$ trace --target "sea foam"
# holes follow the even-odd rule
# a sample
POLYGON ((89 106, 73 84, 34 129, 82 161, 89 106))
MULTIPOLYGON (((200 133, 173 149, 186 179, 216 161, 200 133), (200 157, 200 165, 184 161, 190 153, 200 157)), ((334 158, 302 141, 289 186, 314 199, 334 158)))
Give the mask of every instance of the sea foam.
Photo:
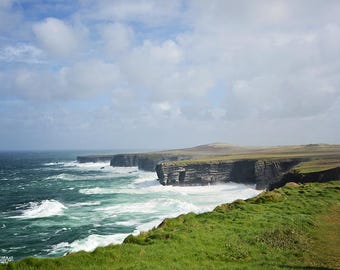
POLYGON ((65 206, 60 202, 56 200, 44 200, 40 202, 31 202, 28 204, 28 208, 21 210, 22 214, 18 216, 14 216, 13 218, 29 219, 39 218, 52 217, 50 216, 63 215, 64 213, 64 209, 68 208, 65 206))
POLYGON ((92 234, 87 237, 83 239, 77 240, 71 243, 66 242, 62 242, 57 244, 51 247, 50 254, 57 254, 61 252, 63 253, 83 251, 91 252, 97 248, 97 247, 106 246, 112 244, 119 244, 123 242, 123 240, 130 234, 121 233, 117 233, 119 234, 109 235, 104 235, 92 234))

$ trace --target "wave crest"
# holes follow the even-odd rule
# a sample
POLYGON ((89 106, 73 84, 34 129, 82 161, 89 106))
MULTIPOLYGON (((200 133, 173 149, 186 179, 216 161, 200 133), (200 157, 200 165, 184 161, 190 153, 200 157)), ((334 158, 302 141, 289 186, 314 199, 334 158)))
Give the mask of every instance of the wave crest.
POLYGON ((44 200, 40 202, 30 202, 27 209, 23 210, 22 211, 22 215, 13 217, 14 218, 28 219, 41 218, 49 217, 59 215, 63 215, 64 213, 64 209, 68 208, 65 206, 60 202, 56 200, 44 200))

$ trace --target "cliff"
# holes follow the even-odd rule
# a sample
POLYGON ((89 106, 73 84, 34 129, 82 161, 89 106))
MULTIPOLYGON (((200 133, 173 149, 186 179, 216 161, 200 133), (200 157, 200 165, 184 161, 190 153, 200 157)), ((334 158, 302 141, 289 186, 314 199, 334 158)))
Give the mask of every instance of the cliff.
POLYGON ((335 167, 337 168, 333 168, 325 170, 307 173, 301 173, 295 170, 292 171, 285 174, 280 180, 281 181, 271 182, 267 189, 271 190, 284 186, 286 183, 291 182, 303 183, 318 182, 322 183, 334 180, 339 180, 340 178, 340 167, 335 167))
POLYGON ((203 185, 214 184, 224 182, 231 182, 250 184, 255 184, 257 189, 263 189, 268 187, 273 182, 281 180, 282 176, 286 173, 293 167, 299 163, 300 159, 286 159, 284 160, 247 160, 229 161, 207 162, 203 162, 183 164, 174 162, 163 162, 157 165, 156 168, 157 175, 161 184, 166 185, 203 185))
POLYGON ((77 162, 82 163, 94 162, 92 163, 100 162, 110 162, 112 158, 115 155, 89 155, 85 156, 78 156, 77 158, 77 162))
POLYGON ((338 167, 340 167, 340 145, 316 144, 289 146, 263 147, 244 147, 218 143, 203 145, 190 148, 154 152, 125 154, 81 156, 77 158, 78 162, 87 162, 110 161, 110 165, 116 167, 138 166, 139 169, 149 171, 156 171, 161 184, 166 185, 206 185, 221 182, 227 182, 231 181, 241 183, 255 184, 257 189, 271 188, 284 185, 285 182, 293 181, 306 182, 310 179, 320 179, 320 181, 326 181, 340 178, 336 171, 326 172, 319 172, 314 175, 306 175, 306 170, 310 173, 316 170, 324 171, 338 167), (291 172, 297 168, 300 168, 293 174, 291 172))
POLYGON ((162 154, 148 153, 143 154, 139 153, 135 154, 121 154, 113 155, 110 162, 110 165, 114 167, 126 167, 139 166, 137 167, 141 170, 150 171, 155 171, 156 166, 159 162, 166 161, 174 161, 186 159, 190 159, 191 157, 190 156, 162 154))

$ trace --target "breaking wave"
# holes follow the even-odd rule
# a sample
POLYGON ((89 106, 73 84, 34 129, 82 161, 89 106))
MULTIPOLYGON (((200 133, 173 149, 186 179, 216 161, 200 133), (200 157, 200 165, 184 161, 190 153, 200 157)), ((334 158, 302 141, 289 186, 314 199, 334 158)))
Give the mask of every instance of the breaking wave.
POLYGON ((63 205, 63 204, 56 200, 44 200, 40 202, 32 202, 28 203, 28 208, 21 210, 21 215, 12 217, 14 218, 29 219, 42 218, 60 215, 64 215, 64 209, 67 209, 67 207, 63 205))
POLYGON ((13 190, 21 190, 17 201, 13 202, 13 208, 4 213, 5 220, 0 223, 0 230, 5 233, 13 244, 4 254, 10 255, 14 254, 15 260, 27 255, 58 256, 68 253, 82 250, 91 251, 97 247, 120 243, 130 234, 138 234, 159 225, 164 219, 173 217, 190 212, 200 213, 212 210, 219 204, 252 197, 259 193, 254 187, 234 183, 206 186, 164 186, 159 183, 156 173, 142 171, 135 167, 110 167, 109 162, 91 163, 79 163, 75 161, 69 161, 47 162, 52 160, 47 158, 43 164, 39 158, 39 166, 33 166, 28 172, 24 171, 20 174, 15 175, 10 171, 2 178, 11 180, 13 190), (38 246, 36 250, 28 250, 33 243, 38 246), (26 199, 24 204, 21 195, 25 193, 26 199), (54 199, 57 193, 59 200, 54 199))
POLYGON ((77 240, 71 243, 66 242, 62 242, 58 244, 53 246, 51 249, 50 254, 54 254, 62 252, 65 253, 72 252, 85 251, 90 252, 97 248, 98 247, 106 246, 112 244, 119 244, 123 242, 123 240, 130 234, 120 233, 118 234, 108 235, 104 235, 92 234, 87 237, 83 239, 77 240))

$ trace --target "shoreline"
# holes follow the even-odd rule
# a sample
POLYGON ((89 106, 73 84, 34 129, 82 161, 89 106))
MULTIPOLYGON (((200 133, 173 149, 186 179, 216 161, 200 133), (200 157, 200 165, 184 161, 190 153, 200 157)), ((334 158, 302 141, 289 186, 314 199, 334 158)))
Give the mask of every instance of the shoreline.
MULTIPOLYGON (((328 245, 324 246, 322 251, 319 250, 319 241, 309 245, 311 236, 320 232, 313 225, 319 219, 319 215, 327 215, 329 211, 336 211, 332 215, 337 215, 339 192, 340 181, 327 183, 314 183, 299 185, 290 185, 271 191, 267 191, 247 200, 239 200, 218 206, 212 211, 200 214, 189 213, 173 218, 166 218, 158 227, 135 236, 128 236, 122 244, 98 248, 92 253, 82 252, 72 253, 65 256, 53 259, 47 259, 27 258, 18 262, 0 265, 0 269, 74 269, 92 269, 96 268, 109 269, 115 269, 137 267, 142 264, 149 269, 161 265, 165 266, 165 269, 170 269, 179 264, 183 268, 189 261, 192 267, 196 266, 200 268, 213 267, 219 268, 223 265, 229 269, 239 269, 245 267, 250 269, 267 268, 273 268, 285 265, 284 269, 298 269, 309 266, 338 267, 340 262, 332 249, 337 246, 328 245), (328 261, 324 261, 322 254, 313 255, 316 249, 320 252, 327 252, 328 261), (224 256, 217 256, 224 247, 224 256), (193 254, 199 254, 201 259, 197 259, 193 254), (271 253, 274 247, 276 256, 271 253), (170 252, 176 249, 182 252, 170 252), (211 254, 207 258, 204 254, 211 254), (195 248, 191 247, 195 242, 195 248)), ((320 233, 328 233, 323 229, 320 233)), ((336 230, 338 225, 334 225, 336 230)))

